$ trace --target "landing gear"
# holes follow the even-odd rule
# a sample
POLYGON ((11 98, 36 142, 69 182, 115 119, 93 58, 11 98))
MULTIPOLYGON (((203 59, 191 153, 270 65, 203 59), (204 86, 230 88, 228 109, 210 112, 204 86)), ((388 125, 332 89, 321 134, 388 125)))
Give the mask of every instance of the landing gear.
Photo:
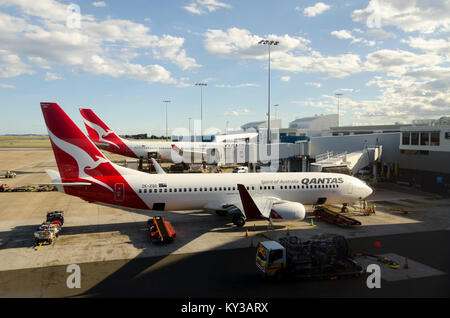
POLYGON ((220 210, 216 210, 216 214, 223 217, 224 216, 225 216, 229 213, 226 211, 220 210))
POLYGON ((347 213, 348 211, 348 207, 347 206, 348 204, 347 203, 343 203, 341 210, 342 213, 347 213))
POLYGON ((240 227, 244 226, 245 222, 245 218, 241 215, 235 215, 232 220, 234 224, 240 227))

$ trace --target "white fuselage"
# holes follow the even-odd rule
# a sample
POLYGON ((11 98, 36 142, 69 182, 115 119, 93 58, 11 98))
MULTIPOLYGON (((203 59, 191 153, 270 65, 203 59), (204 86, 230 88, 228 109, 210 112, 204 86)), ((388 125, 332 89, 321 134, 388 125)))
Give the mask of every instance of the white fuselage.
MULTIPOLYGON (((159 154, 161 159, 164 160, 176 162, 181 162, 186 160, 190 163, 190 156, 186 157, 186 153, 190 152, 195 153, 194 158, 196 162, 202 162, 202 157, 200 153, 212 150, 222 151, 231 145, 244 144, 243 142, 230 143, 220 142, 150 142, 130 141, 122 139, 127 146, 135 153, 138 158, 141 157, 146 158, 148 154, 154 152, 159 154), (176 151, 172 149, 172 145, 174 145, 183 151, 185 154, 181 155, 176 151)), ((214 153, 210 154, 214 157, 214 153)))
POLYGON ((123 174, 123 176, 133 189, 151 210, 155 204, 164 204, 164 210, 188 210, 197 209, 222 210, 224 205, 240 202, 240 196, 236 184, 242 184, 247 187, 249 194, 253 197, 272 197, 282 200, 296 202, 306 205, 316 204, 320 198, 326 198, 325 203, 332 204, 352 203, 365 198, 372 193, 372 189, 359 179, 343 174, 305 172, 289 173, 209 174, 197 174, 193 175, 179 174, 151 175, 140 172, 129 175, 123 174))

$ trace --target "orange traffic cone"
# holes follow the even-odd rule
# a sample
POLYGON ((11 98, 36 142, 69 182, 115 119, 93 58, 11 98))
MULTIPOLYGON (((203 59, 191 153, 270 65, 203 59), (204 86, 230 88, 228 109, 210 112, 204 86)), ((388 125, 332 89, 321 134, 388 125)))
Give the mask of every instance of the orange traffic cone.
POLYGON ((409 267, 408 263, 408 259, 406 257, 405 260, 404 269, 408 269, 409 267))
POLYGON ((254 247, 253 242, 253 238, 251 239, 250 248, 253 248, 254 247))
POLYGON ((248 237, 248 229, 246 229, 245 237, 248 237))

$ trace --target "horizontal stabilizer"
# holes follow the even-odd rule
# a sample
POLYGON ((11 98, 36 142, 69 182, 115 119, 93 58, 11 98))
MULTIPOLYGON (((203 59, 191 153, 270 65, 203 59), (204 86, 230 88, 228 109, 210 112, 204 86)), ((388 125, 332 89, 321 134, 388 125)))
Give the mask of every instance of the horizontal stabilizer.
POLYGON ((81 182, 65 183, 59 182, 61 183, 33 183, 32 185, 57 186, 61 186, 78 187, 90 186, 93 184, 91 183, 85 182, 81 182))

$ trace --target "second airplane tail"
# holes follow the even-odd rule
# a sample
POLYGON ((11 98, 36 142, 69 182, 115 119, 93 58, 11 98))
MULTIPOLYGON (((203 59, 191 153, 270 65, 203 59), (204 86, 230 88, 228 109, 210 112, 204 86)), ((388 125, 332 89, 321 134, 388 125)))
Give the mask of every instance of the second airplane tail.
POLYGON ((120 137, 115 133, 90 109, 80 109, 80 112, 83 118, 84 123, 90 139, 100 147, 110 152, 122 155, 129 157, 137 158, 136 154, 132 151, 120 137))

